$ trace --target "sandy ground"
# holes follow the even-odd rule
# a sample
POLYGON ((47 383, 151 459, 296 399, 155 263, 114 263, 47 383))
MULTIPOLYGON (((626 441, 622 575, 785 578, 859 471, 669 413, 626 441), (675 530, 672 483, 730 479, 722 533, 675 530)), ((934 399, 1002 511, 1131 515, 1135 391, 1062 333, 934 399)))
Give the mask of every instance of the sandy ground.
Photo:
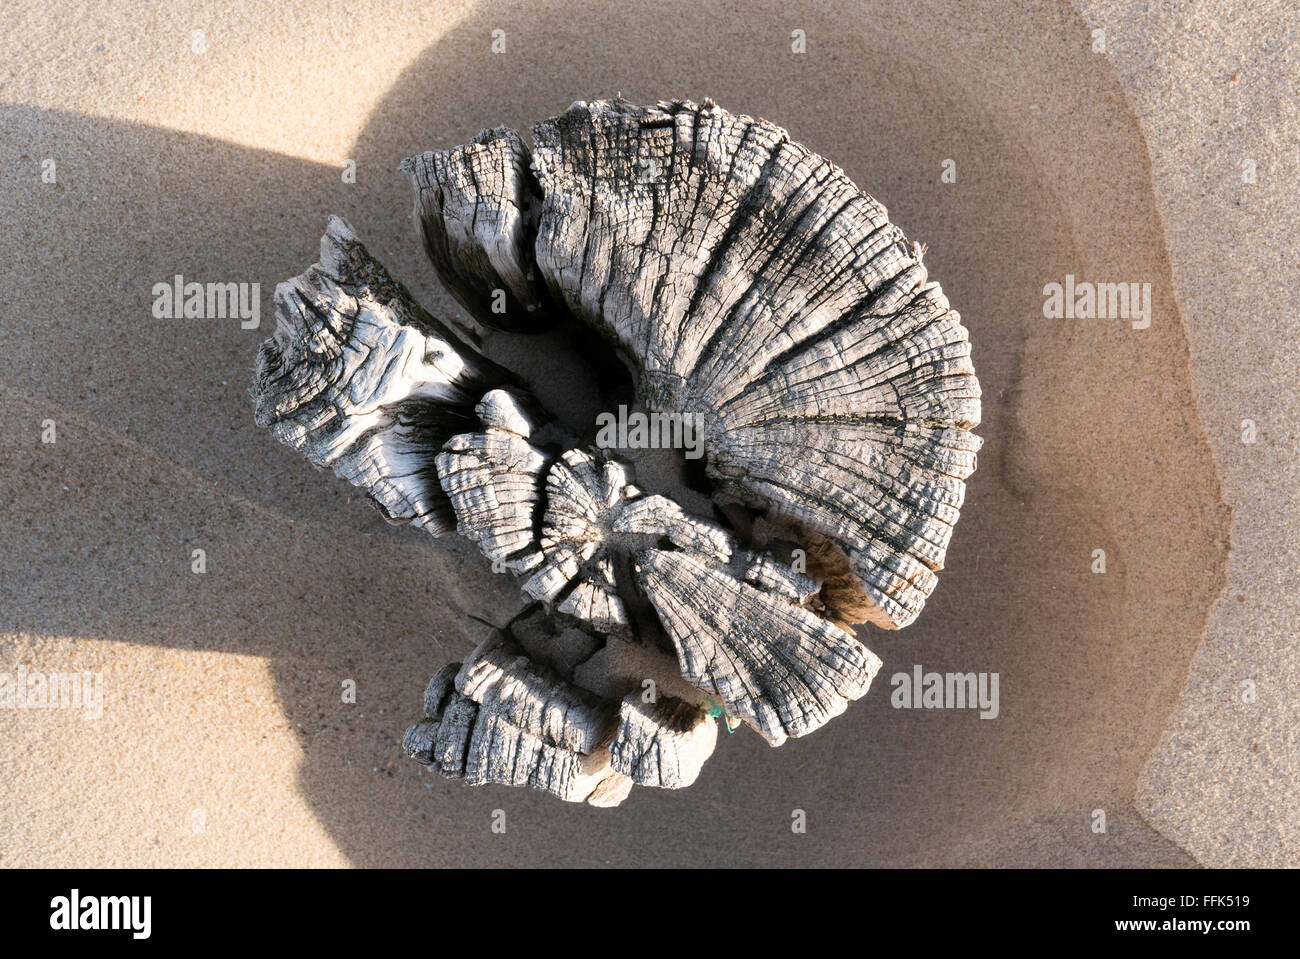
POLYGON ((1201 3, 1196 13, 1136 1, 1037 6, 1031 15, 1000 4, 921 5, 904 20, 892 5, 829 4, 797 14, 781 3, 219 3, 47 5, 20 0, 0 23, 0 256, 5 264, 0 351, 0 671, 102 674, 103 710, 0 710, 0 862, 7 865, 962 864, 1090 865, 1297 864, 1297 494, 1295 250, 1296 23, 1280 4, 1201 3), (428 674, 474 644, 521 605, 519 594, 466 547, 390 528, 341 482, 315 472, 252 425, 246 387, 257 345, 269 330, 273 284, 310 264, 327 213, 339 212, 434 312, 458 313, 420 258, 399 159, 503 123, 522 129, 578 99, 620 93, 635 101, 687 95, 769 118, 842 166, 915 239, 969 328, 985 396, 984 445, 940 587, 913 628, 863 634, 890 674, 913 668, 1000 673, 1001 714, 891 709, 886 682, 815 736, 772 750, 747 731, 725 739, 695 787, 680 793, 639 790, 617 811, 566 806, 539 794, 445 782, 399 756, 428 674), (262 329, 245 331, 236 320, 155 320, 150 289, 178 273, 202 281, 262 283, 262 329), (1151 283, 1152 324, 1044 318, 1042 287, 1065 278, 1151 283), (808 813, 808 833, 790 832, 794 808, 808 813), (507 832, 490 831, 494 809, 506 810, 507 832), (807 53, 791 52, 794 29, 806 31, 807 53), (1255 443, 1242 443, 1242 419, 1256 422, 1255 443), (192 550, 205 550, 206 572, 191 571, 192 550), (1106 550, 1106 573, 1091 572, 1095 549, 1106 550))

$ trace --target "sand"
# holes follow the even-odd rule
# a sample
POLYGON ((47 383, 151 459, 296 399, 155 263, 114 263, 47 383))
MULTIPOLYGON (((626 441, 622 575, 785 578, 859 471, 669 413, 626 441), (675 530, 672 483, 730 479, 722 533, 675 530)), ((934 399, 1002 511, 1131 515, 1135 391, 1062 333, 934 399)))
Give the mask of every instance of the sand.
MULTIPOLYGON (((22 0, 0 26, 0 209, 6 277, 0 321, 0 487, 6 499, 0 549, 0 669, 103 674, 104 710, 0 710, 0 862, 9 865, 1296 865, 1296 472, 1294 153, 1295 28, 1269 3, 1251 16, 1143 12, 1144 3, 1044 4, 1029 15, 998 4, 887 6, 840 4, 797 15, 782 3, 310 4, 115 4, 47 9, 22 0), (914 627, 863 638, 885 660, 882 683, 818 734, 773 751, 747 730, 725 738, 697 785, 680 793, 639 790, 617 811, 572 807, 530 792, 448 783, 401 758, 397 738, 417 713, 424 679, 521 607, 520 593, 468 548, 389 527, 341 482, 316 472, 253 426, 246 388, 257 345, 270 329, 272 285, 311 263, 327 213, 339 212, 434 312, 460 315, 421 258, 397 161, 503 123, 522 128, 583 98, 621 93, 632 100, 710 96, 730 110, 763 115, 842 166, 915 239, 969 328, 985 397, 984 446, 939 588, 914 627), (999 672, 1001 714, 891 709, 887 677, 914 668, 999 672), (262 283, 262 329, 243 330, 236 320, 155 320, 150 289, 178 274, 202 281, 262 283), (1152 324, 1044 317, 1042 287, 1066 277, 1151 284, 1152 324), (808 833, 791 833, 792 809, 807 811, 808 833), (1240 442, 1243 418, 1259 424, 1256 443, 1240 442), (1256 159, 1256 182, 1242 183, 1240 159, 1256 159), (792 30, 806 31, 807 53, 791 53, 792 30), (507 832, 490 831, 494 809, 506 810, 507 832), (57 184, 40 180, 46 158, 56 160, 57 184), (492 31, 505 30, 506 53, 491 53, 492 31), (1106 573, 1091 572, 1095 549, 1106 550, 1106 573)), ((499 336, 488 345, 505 353, 527 347, 499 336)))

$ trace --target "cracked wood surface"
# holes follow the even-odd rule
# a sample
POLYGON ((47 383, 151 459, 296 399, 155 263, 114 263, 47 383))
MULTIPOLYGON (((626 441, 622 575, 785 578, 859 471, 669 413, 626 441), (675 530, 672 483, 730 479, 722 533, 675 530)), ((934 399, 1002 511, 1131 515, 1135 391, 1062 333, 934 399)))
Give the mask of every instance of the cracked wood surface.
POLYGON ((331 217, 318 265, 277 289, 277 332, 261 350, 254 388, 258 422, 313 461, 366 490, 389 519, 470 538, 499 571, 510 571, 557 626, 549 631, 520 620, 493 635, 462 667, 440 669, 425 692, 425 716, 403 738, 408 755, 466 782, 529 785, 568 800, 616 806, 636 783, 675 789, 692 784, 716 742, 713 708, 745 722, 773 745, 814 731, 865 694, 881 663, 851 631, 855 622, 896 630, 913 621, 934 589, 978 448, 979 394, 965 327, 921 262, 922 252, 837 168, 766 121, 684 100, 639 107, 618 99, 581 102, 532 129, 533 149, 506 127, 485 131, 466 146, 421 154, 401 164, 414 185, 416 230, 440 280, 480 324, 514 332, 578 323, 603 336, 630 369, 638 411, 692 417, 702 425, 705 473, 717 510, 713 519, 692 515, 619 455, 564 434, 515 378, 417 305, 366 252, 347 225, 331 217), (695 693, 642 700, 627 675, 593 689, 588 663, 610 644, 646 641, 695 693), (543 647, 566 630, 591 646, 575 661, 543 647))

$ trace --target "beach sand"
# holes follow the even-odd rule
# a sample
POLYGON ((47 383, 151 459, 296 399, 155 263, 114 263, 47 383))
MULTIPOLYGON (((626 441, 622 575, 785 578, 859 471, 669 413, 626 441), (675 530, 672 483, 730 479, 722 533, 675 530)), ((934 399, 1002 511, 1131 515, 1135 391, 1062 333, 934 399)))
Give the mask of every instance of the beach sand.
MULTIPOLYGON (((74 710, 0 710, 0 865, 1240 865, 1300 863, 1297 769, 1297 459, 1295 105, 1283 83, 1296 75, 1295 27, 1277 3, 1237 20, 1218 2, 1194 14, 1151 13, 1138 1, 1009 7, 833 4, 798 14, 782 3, 310 4, 112 4, 58 9, 20 0, 0 27, 0 211, 6 280, 0 322, 0 489, 6 499, 0 549, 0 670, 103 674, 103 715, 74 710), (566 805, 534 792, 448 783, 400 756, 427 677, 523 606, 521 593, 465 544, 389 527, 342 481, 316 471, 253 425, 247 389, 258 344, 270 332, 272 287, 312 263, 327 214, 338 213, 435 314, 463 315, 434 279, 412 232, 402 157, 463 142, 486 126, 527 127, 578 100, 620 94, 635 102, 687 96, 767 118, 839 165, 927 250, 926 263, 968 326, 984 395, 983 449, 937 590, 913 627, 860 634, 886 665, 871 692, 817 734, 773 750, 747 729, 724 739, 696 785, 681 792, 638 790, 615 811, 566 805), (262 284, 261 329, 230 320, 155 320, 151 288, 173 278, 262 284), (1000 715, 891 708, 889 676, 928 670, 999 673, 1000 715), (1067 278, 1151 284, 1151 321, 1045 318, 1043 286, 1067 278), (792 810, 807 812, 807 834, 791 833, 792 810), (791 31, 805 30, 807 53, 791 52, 791 31), (1242 443, 1242 419, 1257 423, 1256 442, 1242 443)), ((516 337, 493 336, 489 349, 527 350, 516 337)))

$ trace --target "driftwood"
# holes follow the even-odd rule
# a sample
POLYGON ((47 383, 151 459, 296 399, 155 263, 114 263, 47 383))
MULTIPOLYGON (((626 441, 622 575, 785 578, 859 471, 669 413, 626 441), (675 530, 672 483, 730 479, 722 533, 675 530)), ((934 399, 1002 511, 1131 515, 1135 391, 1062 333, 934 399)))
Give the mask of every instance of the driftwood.
POLYGON ((367 252, 341 218, 331 217, 321 242, 320 261, 306 273, 278 286, 275 292, 277 331, 261 348, 254 377, 255 420, 322 470, 327 468, 367 491, 391 523, 411 523, 437 535, 454 531, 454 516, 435 469, 434 459, 446 440, 476 423, 475 408, 486 392, 513 379, 422 308, 367 252))
POLYGON ((666 788, 683 788, 694 783, 717 742, 717 725, 713 718, 688 702, 671 697, 647 703, 635 692, 622 699, 619 709, 618 729, 609 747, 612 768, 637 784, 666 788))
POLYGON ((866 692, 881 663, 854 635, 854 623, 896 629, 912 623, 934 588, 978 449, 979 395, 965 328, 921 263, 921 253, 841 171, 768 122, 681 100, 642 108, 620 100, 583 102, 532 129, 532 150, 508 128, 485 131, 466 146, 415 156, 401 165, 414 184, 416 227, 439 279, 480 324, 519 334, 565 324, 595 331, 629 368, 637 412, 698 428, 714 517, 692 515, 656 475, 638 476, 634 453, 561 429, 515 376, 482 356, 475 338, 431 317, 370 257, 344 222, 331 218, 317 265, 277 289, 277 332, 261 349, 254 387, 258 421, 320 468, 329 468, 367 492, 390 520, 465 536, 539 604, 458 664, 438 670, 425 692, 425 718, 407 730, 403 748, 415 759, 465 782, 534 786, 569 801, 615 806, 635 784, 678 789, 694 782, 717 740, 716 714, 747 723, 774 745, 814 731, 866 692), (649 676, 595 676, 592 655, 610 642, 639 644, 666 666, 649 676), (685 682, 672 694, 653 691, 675 673, 685 682))
POLYGON ((442 668, 431 680, 425 696, 425 718, 408 729, 402 744, 408 755, 448 776, 474 784, 529 785, 568 801, 588 801, 598 789, 597 804, 604 804, 611 795, 626 795, 632 783, 612 768, 606 744, 614 721, 611 705, 592 694, 564 681, 549 670, 535 665, 503 634, 498 632, 465 663, 442 668))

